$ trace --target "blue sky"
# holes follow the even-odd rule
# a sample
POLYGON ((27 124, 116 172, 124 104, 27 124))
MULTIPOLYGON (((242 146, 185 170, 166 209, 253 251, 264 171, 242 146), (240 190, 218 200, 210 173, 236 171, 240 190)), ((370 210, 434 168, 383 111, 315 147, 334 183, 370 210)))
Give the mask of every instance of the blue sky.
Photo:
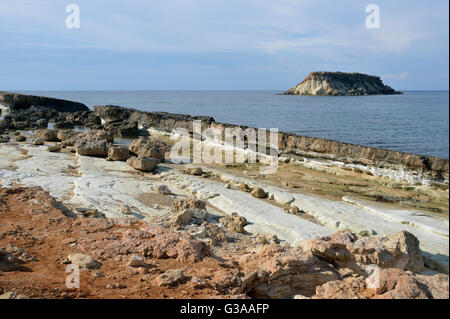
POLYGON ((281 90, 290 88, 300 81, 310 72, 315 70, 361 72, 382 76, 385 83, 397 89, 449 89, 449 33, 448 0, 419 1, 411 0, 370 1, 350 0, 202 0, 68 0, 0 0, 0 34, 2 41, 0 48, 0 90, 109 90, 178 89, 182 90, 215 89, 268 89, 281 90), (371 2, 380 7, 380 29, 369 29, 365 27, 366 7, 371 2), (72 3, 80 7, 80 29, 66 29, 66 6, 72 3))

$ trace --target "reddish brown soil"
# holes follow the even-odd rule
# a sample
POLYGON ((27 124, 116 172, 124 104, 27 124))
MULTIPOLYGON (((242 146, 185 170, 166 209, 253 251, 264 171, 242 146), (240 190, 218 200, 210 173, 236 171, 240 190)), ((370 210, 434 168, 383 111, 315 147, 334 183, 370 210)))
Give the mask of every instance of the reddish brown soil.
MULTIPOLYGON (((136 220, 125 219, 120 222, 112 222, 106 219, 98 218, 69 217, 64 215, 61 210, 55 207, 56 201, 40 188, 0 189, 0 248, 12 244, 22 248, 38 260, 26 263, 20 271, 0 271, 0 293, 13 292, 31 298, 204 298, 231 297, 235 280, 240 274, 236 266, 208 256, 199 262, 188 261, 190 256, 188 251, 184 257, 146 257, 146 267, 136 268, 127 265, 130 256, 122 251, 115 256, 111 247, 133 244, 124 238, 124 233, 142 228, 144 223, 136 220), (80 289, 68 289, 65 284, 67 275, 66 265, 61 262, 73 253, 82 253, 90 255, 103 266, 97 270, 81 270, 80 289), (155 281, 156 277, 168 269, 185 269, 185 280, 173 287, 159 287, 155 281), (111 258, 105 258, 104 250, 108 253, 111 258), (104 273, 104 277, 95 277, 100 273, 104 273)), ((161 236, 169 237, 175 232, 168 231, 161 236)))

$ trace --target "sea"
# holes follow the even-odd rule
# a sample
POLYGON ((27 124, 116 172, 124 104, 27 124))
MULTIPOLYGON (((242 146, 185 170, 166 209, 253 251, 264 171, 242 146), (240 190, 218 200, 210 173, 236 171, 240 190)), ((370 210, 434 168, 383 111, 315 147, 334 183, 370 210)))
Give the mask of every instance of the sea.
POLYGON ((290 132, 300 135, 323 138, 343 142, 444 158, 449 159, 449 91, 405 91, 403 95, 353 96, 344 97, 322 96, 291 96, 277 95, 278 91, 16 91, 21 93, 48 96, 81 102, 92 108, 96 105, 117 105, 134 108, 145 111, 156 111, 211 116, 218 122, 245 125, 262 128, 276 128, 280 131, 290 132))

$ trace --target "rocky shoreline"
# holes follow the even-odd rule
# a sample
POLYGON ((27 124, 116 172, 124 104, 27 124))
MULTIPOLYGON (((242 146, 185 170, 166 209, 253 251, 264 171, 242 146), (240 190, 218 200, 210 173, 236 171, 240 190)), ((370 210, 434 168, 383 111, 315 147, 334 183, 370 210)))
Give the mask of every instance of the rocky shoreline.
MULTIPOLYGON (((402 153, 279 133, 280 148, 278 172, 270 177, 258 172, 261 162, 226 165, 173 163, 168 152, 173 142, 172 129, 181 127, 193 132, 192 120, 200 120, 204 128, 213 127, 222 129, 235 126, 215 122, 213 118, 156 112, 146 112, 115 106, 96 106, 94 111, 75 110, 69 100, 67 108, 59 104, 58 110, 49 108, 52 99, 37 99, 48 103, 10 108, 0 121, 0 285, 0 298, 326 298, 448 298, 448 160, 402 153), (66 288, 66 265, 77 265, 81 270, 82 289, 66 288)), ((193 145, 206 146, 212 141, 191 139, 193 145)))
MULTIPOLYGON (((416 176, 415 182, 435 182, 448 184, 449 176, 449 160, 431 156, 405 153, 397 151, 350 144, 318 138, 297 135, 280 131, 278 139, 278 146, 282 156, 288 160, 302 160, 302 157, 309 158, 314 158, 337 161, 359 165, 363 169, 369 167, 405 172, 416 176)), ((185 128, 192 133, 192 120, 202 120, 202 128, 213 127, 222 130, 235 127, 245 130, 248 126, 242 126, 215 122, 213 118, 157 112, 147 112, 116 106, 95 106, 94 113, 102 118, 114 120, 123 120, 136 123, 145 128, 155 128, 162 131, 170 132, 175 128, 185 128)))
MULTIPOLYGON (((118 106, 95 106, 94 111, 74 111, 73 102, 66 101, 66 105, 60 103, 56 109, 50 109, 37 105, 31 105, 27 108, 19 109, 5 115, 0 123, 0 136, 8 130, 25 130, 45 128, 52 122, 55 129, 72 129, 78 126, 94 129, 102 129, 110 131, 119 136, 128 137, 135 137, 139 135, 138 128, 148 129, 152 128, 165 132, 170 132, 176 128, 186 128, 192 133, 192 120, 201 121, 203 129, 209 127, 219 128, 222 132, 225 128, 240 128, 244 130, 249 127, 216 122, 212 117, 202 116, 194 116, 161 112, 146 112, 118 106), (102 125, 102 119, 108 119, 107 125, 102 125)), ((278 146, 282 156, 287 160, 302 160, 308 158, 331 160, 356 165, 361 169, 397 178, 405 178, 410 181, 422 183, 441 183, 448 184, 449 178, 449 160, 432 156, 405 153, 397 151, 351 144, 318 138, 297 135, 279 131, 278 140, 278 146)), ((42 98, 41 100, 47 101, 47 106, 55 104, 51 98, 42 98)), ((20 95, 15 94, 16 100, 22 100, 20 95)), ((59 104, 62 100, 56 100, 59 104)), ((4 97, 9 96, 3 93, 4 97)))

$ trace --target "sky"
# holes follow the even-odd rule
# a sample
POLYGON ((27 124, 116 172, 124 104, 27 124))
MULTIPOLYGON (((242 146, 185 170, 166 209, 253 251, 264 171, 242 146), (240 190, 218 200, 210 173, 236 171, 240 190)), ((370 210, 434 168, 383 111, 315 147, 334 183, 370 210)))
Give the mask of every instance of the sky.
POLYGON ((94 0, 0 0, 0 90, 286 90, 294 86, 313 71, 331 71, 358 72, 381 76, 385 83, 399 90, 449 90, 449 0, 398 0, 380 1, 342 0, 94 0), (379 9, 379 28, 367 28, 366 19, 371 13, 365 12, 368 4, 376 4, 379 9), (66 21, 73 16, 65 10, 70 3, 79 7, 80 28, 67 28, 66 21))

